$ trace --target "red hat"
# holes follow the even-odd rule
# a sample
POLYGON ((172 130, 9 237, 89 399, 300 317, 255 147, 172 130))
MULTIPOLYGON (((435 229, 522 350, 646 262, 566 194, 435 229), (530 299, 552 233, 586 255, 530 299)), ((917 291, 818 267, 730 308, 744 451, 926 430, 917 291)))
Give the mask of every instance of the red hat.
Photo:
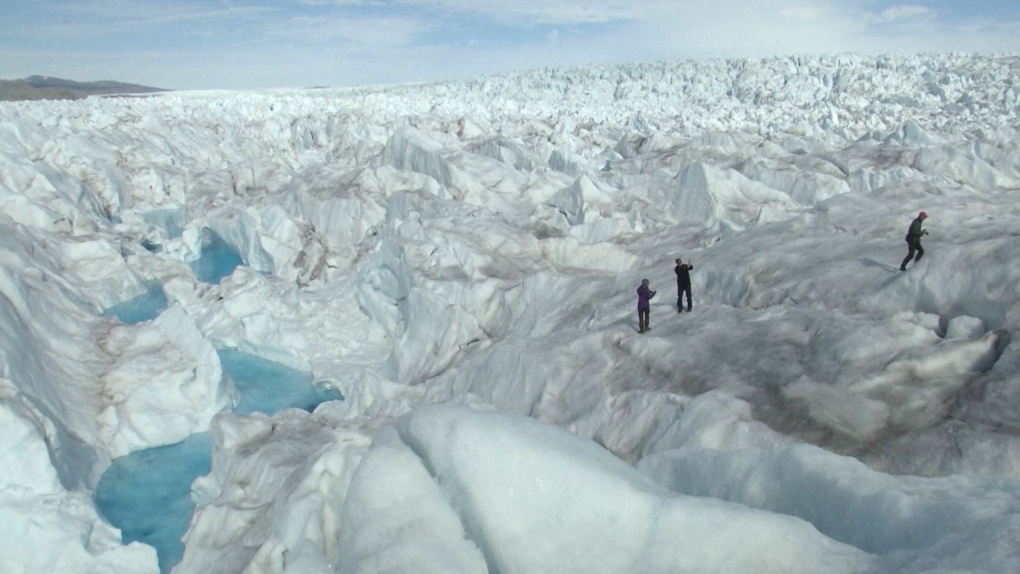
POLYGON ((923 219, 928 217, 927 213, 925 211, 921 211, 918 217, 919 217, 923 219))

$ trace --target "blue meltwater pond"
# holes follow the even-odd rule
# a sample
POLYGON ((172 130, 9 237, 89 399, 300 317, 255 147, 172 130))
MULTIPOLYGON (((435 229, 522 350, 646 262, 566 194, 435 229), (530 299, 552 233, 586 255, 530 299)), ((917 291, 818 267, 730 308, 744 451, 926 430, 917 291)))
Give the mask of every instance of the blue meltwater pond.
MULTIPOLYGON (((190 496, 191 482, 210 471, 210 444, 207 432, 193 435, 180 443, 142 450, 114 460, 100 480, 95 493, 96 504, 103 516, 112 524, 121 530, 123 543, 138 541, 156 547, 161 573, 168 573, 180 560, 183 554, 183 545, 180 540, 187 528, 194 509, 190 496)), ((268 360, 234 350, 220 350, 219 355, 224 371, 232 379, 241 399, 233 411, 242 414, 257 412, 268 414, 287 408, 299 408, 310 411, 322 402, 343 399, 337 391, 318 389, 308 374, 268 360)))
POLYGON ((151 320, 158 316, 168 305, 165 293, 161 284, 154 280, 146 283, 146 292, 134 298, 114 306, 103 312, 102 316, 111 316, 126 324, 133 324, 151 320))
POLYGON ((231 274, 236 267, 245 264, 237 250, 216 233, 209 229, 203 229, 202 234, 202 243, 201 256, 189 264, 199 280, 206 283, 217 284, 223 278, 231 274))

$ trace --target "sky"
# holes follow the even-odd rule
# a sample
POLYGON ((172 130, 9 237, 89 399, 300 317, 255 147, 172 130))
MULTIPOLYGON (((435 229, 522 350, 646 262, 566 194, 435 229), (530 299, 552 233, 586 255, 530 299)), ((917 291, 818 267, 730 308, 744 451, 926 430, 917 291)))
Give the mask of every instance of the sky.
POLYGON ((37 74, 82 81, 115 80, 171 89, 251 89, 433 82, 535 68, 652 61, 852 52, 864 54, 938 52, 1020 53, 1020 4, 1014 0, 917 0, 904 3, 884 0, 187 0, 6 0, 0 23, 0 79, 15 79, 37 74))

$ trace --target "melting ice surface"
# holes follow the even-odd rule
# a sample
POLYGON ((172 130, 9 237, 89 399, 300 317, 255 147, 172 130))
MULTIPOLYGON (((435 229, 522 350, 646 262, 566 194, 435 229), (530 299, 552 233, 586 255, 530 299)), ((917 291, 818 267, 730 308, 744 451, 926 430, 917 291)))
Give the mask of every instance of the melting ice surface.
POLYGON ((167 299, 161 284, 157 281, 149 281, 147 285, 147 291, 139 296, 116 305, 103 312, 103 316, 113 316, 123 323, 128 324, 140 323, 154 318, 167 307, 167 299))
MULTIPOLYGON (((191 485, 194 479, 210 472, 210 443, 208 433, 196 433, 180 443, 142 450, 114 460, 102 477, 96 489, 95 500, 102 514, 115 526, 121 529, 124 543, 139 541, 156 548, 161 572, 168 572, 180 561, 184 548, 180 539, 186 530, 195 505, 190 498, 191 485)), ((278 363, 238 351, 227 349, 218 352, 225 373, 230 376, 239 395, 239 401, 233 411, 240 414, 262 413, 271 414, 282 409, 295 408, 311 411, 320 403, 344 398, 336 391, 318 389, 306 374, 278 363)))
POLYGON ((314 384, 307 374, 278 363, 232 349, 219 350, 220 360, 225 372, 230 376, 240 397, 239 401, 233 412, 241 414, 250 414, 256 412, 271 414, 286 408, 297 408, 311 412, 318 405, 326 401, 343 399, 339 392, 331 389, 321 389, 314 384))
POLYGON ((164 229, 170 238, 180 237, 181 235, 185 217, 185 211, 179 208, 156 209, 140 215, 146 222, 164 229))
POLYGON ((139 541, 156 548, 161 572, 168 572, 180 559, 184 548, 179 538, 187 528, 194 506, 190 498, 190 488, 194 479, 210 471, 210 446, 208 433, 198 433, 179 443, 142 450, 114 460, 102 477, 96 489, 95 498, 99 510, 110 523, 121 529, 124 544, 139 541))
POLYGON ((238 252, 219 235, 211 230, 205 229, 203 235, 201 256, 190 264, 199 280, 208 283, 218 283, 222 278, 228 276, 237 266, 245 264, 238 252))
MULTIPOLYGON (((1020 492, 1020 236, 1020 57, 842 55, 544 70, 449 84, 253 93, 173 93, 143 98, 0 104, 0 437, 0 572, 102 572, 154 574, 177 559, 142 543, 128 544, 96 511, 90 488, 107 460, 208 431, 213 470, 202 477, 201 459, 176 483, 182 505, 189 480, 195 503, 175 573, 248 572, 315 574, 388 571, 605 573, 763 572, 832 573, 1019 572, 1020 492), (260 406, 283 391, 239 397, 223 375, 245 361, 224 346, 271 358, 337 384, 346 400, 264 416, 223 413, 233 397, 260 406), (135 326, 95 317, 95 305, 136 296, 138 277, 159 279, 172 306, 135 326), (922 209, 929 214, 924 258, 900 272, 906 228, 922 209), (652 303, 652 332, 636 334, 633 291, 646 276, 660 293, 652 303), (693 312, 678 314, 674 305, 675 258, 693 262, 693 312)), ((159 474, 183 472, 191 462, 157 461, 159 474)), ((122 488, 165 509, 171 505, 130 484, 122 488)), ((315 397, 286 397, 288 404, 313 405, 315 397)), ((179 449, 207 451, 194 436, 179 449)))

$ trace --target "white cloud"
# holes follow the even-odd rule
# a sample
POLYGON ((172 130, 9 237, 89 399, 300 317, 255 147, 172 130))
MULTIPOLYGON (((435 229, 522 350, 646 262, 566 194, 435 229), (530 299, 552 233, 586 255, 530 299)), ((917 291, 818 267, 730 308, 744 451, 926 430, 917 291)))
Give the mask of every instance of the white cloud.
POLYGON ((923 18, 929 18, 937 15, 934 11, 922 6, 912 5, 897 5, 892 6, 873 16, 873 20, 878 23, 886 23, 923 18))
POLYGON ((371 3, 366 0, 298 0, 297 4, 308 6, 362 6, 371 3))
POLYGON ((174 25, 186 25, 194 30, 201 26, 203 30, 217 30, 234 26, 241 22, 271 21, 274 9, 267 7, 247 6, 233 7, 220 4, 213 6, 194 4, 176 4, 136 2, 121 0, 99 0, 97 1, 63 6, 58 9, 48 6, 43 18, 35 21, 17 23, 19 35, 45 42, 68 40, 90 40, 100 45, 110 36, 136 37, 139 44, 148 45, 154 37, 161 37, 174 25))
POLYGON ((138 27, 196 21, 226 22, 266 15, 275 12, 273 8, 262 6, 231 6, 218 3, 214 5, 195 3, 134 2, 126 0, 100 0, 62 8, 72 15, 71 24, 80 24, 82 20, 97 24, 106 24, 108 28, 113 24, 119 27, 128 26, 138 27))
POLYGON ((602 23, 615 20, 639 19, 647 16, 659 8, 665 9, 675 4, 666 0, 653 0, 628 2, 616 0, 590 0, 581 2, 573 0, 397 0, 403 4, 409 5, 430 6, 446 10, 480 13, 498 20, 523 19, 532 23, 549 24, 581 24, 602 23))
POLYGON ((410 20, 394 18, 334 18, 300 16, 267 24, 266 33, 294 42, 320 44, 332 42, 352 42, 364 47, 401 46, 408 44, 414 35, 421 30, 421 24, 410 20))

